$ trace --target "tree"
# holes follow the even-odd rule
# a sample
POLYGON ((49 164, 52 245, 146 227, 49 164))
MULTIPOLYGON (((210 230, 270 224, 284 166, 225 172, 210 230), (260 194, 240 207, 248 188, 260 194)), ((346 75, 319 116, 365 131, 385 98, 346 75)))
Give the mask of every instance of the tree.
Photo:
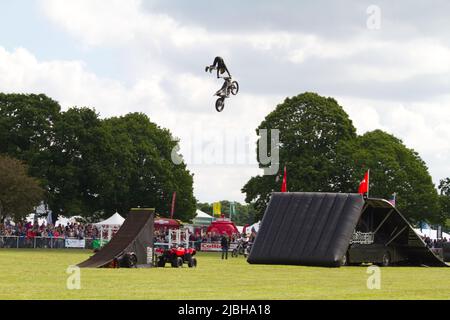
POLYGON ((44 190, 40 186, 38 180, 27 175, 27 168, 21 161, 5 156, 0 155, 0 221, 3 221, 6 216, 16 219, 22 219, 32 212, 34 207, 38 205, 43 199, 44 190))
POLYGON ((101 178, 107 174, 103 169, 101 163, 105 148, 103 144, 104 138, 101 121, 95 111, 88 108, 72 108, 65 112, 61 113, 54 125, 53 132, 54 137, 53 142, 49 149, 47 169, 46 175, 48 180, 48 199, 49 205, 55 216, 62 214, 68 216, 91 216, 102 209, 97 197, 101 191, 101 178))
MULTIPOLYGON (((248 224, 252 224, 256 222, 256 218, 258 214, 256 209, 253 204, 242 204, 238 202, 234 202, 235 208, 235 213, 231 217, 232 221, 237 225, 244 226, 248 224)), ((207 203, 197 203, 197 209, 209 214, 213 216, 213 204, 207 203)), ((230 213, 231 201, 225 200, 220 201, 222 210, 222 214, 226 217, 230 217, 230 213)))
MULTIPOLYGON (((391 135, 378 130, 358 136, 348 116, 334 99, 321 97, 312 93, 306 93, 287 100, 267 116, 258 129, 280 129, 280 170, 286 165, 288 173, 288 187, 290 191, 315 192, 334 192, 355 193, 366 170, 371 169, 370 197, 389 198, 394 192, 398 193, 397 204, 402 213, 414 223, 424 219, 434 224, 443 220, 437 193, 425 163, 415 151, 407 148, 402 141, 391 135)), ((258 211, 258 218, 262 217, 272 192, 281 190, 282 178, 269 176, 258 176, 250 179, 242 190, 246 193, 246 201, 254 204, 258 211)))
POLYGON ((193 192, 193 176, 187 169, 184 163, 177 165, 172 162, 172 152, 178 143, 167 129, 162 129, 150 121, 148 117, 141 113, 133 113, 123 117, 106 119, 103 123, 103 129, 105 133, 105 151, 102 158, 105 176, 102 180, 102 192, 99 197, 103 208, 108 212, 112 212, 117 209, 127 213, 130 207, 144 206, 156 208, 157 212, 166 217, 170 215, 173 192, 177 192, 175 211, 175 218, 187 221, 195 217, 196 202, 193 192))
POLYGON ((196 201, 193 194, 193 176, 187 169, 185 163, 175 165, 172 161, 172 152, 177 143, 168 130, 160 128, 141 113, 135 113, 116 118, 100 119, 96 111, 88 108, 72 108, 63 113, 58 103, 43 95, 0 94, 0 151, 24 161, 29 167, 30 175, 40 179, 46 191, 45 199, 54 215, 54 221, 59 214, 69 216, 80 215, 87 218, 104 217, 113 213, 117 210, 125 214, 133 207, 155 207, 158 213, 169 216, 173 191, 178 193, 174 216, 185 221, 194 217, 196 201))
POLYGON ((60 108, 59 104, 55 101, 42 94, 38 95, 32 94, 27 95, 23 94, 6 94, 0 93, 0 153, 7 154, 12 157, 25 161, 29 168, 29 173, 33 176, 37 177, 45 182, 46 178, 46 170, 47 152, 53 140, 53 125, 59 116, 60 108))
MULTIPOLYGON (((306 93, 287 99, 265 118, 258 128, 257 133, 262 129, 280 129, 280 137, 279 151, 280 157, 280 169, 287 167, 289 182, 289 189, 303 191, 339 191, 343 182, 342 170, 336 166, 335 162, 338 146, 342 141, 351 140, 356 137, 356 130, 348 116, 339 104, 332 98, 326 98, 313 93, 306 93)), ((250 179, 242 190, 246 195, 246 202, 254 202, 255 206, 259 212, 258 218, 262 217, 272 192, 281 190, 281 179, 271 176, 258 176, 250 179)))
POLYGON ((426 220, 432 223, 436 223, 442 220, 439 208, 438 195, 426 165, 417 152, 408 148, 396 137, 380 130, 374 130, 340 145, 336 162, 343 170, 342 174, 346 179, 341 192, 354 192, 365 171, 370 170, 370 197, 389 199, 393 193, 397 193, 397 207, 412 223, 426 220))

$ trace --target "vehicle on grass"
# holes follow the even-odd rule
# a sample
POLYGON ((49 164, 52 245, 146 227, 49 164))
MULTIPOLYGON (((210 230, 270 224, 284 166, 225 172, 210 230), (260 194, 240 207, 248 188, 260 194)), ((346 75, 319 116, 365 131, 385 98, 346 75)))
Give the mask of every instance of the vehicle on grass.
POLYGON ((186 248, 182 245, 180 246, 174 246, 170 248, 156 248, 155 250, 157 267, 161 267, 164 268, 168 262, 174 268, 178 268, 183 267, 184 264, 187 264, 189 268, 193 268, 197 266, 197 261, 195 257, 196 253, 196 248, 186 248))
POLYGON ((369 263, 385 267, 391 266, 396 264, 400 264, 406 261, 407 257, 402 253, 401 247, 393 246, 386 246, 383 244, 378 243, 366 244, 360 244, 351 244, 346 254, 343 258, 341 262, 342 266, 357 265, 369 263))
POLYGON ((351 238, 348 249, 341 261, 341 265, 373 264, 385 267, 395 265, 407 265, 411 256, 416 255, 414 250, 421 250, 425 245, 408 225, 399 214, 394 214, 395 210, 388 202, 383 203, 384 207, 366 206, 363 211, 351 238))

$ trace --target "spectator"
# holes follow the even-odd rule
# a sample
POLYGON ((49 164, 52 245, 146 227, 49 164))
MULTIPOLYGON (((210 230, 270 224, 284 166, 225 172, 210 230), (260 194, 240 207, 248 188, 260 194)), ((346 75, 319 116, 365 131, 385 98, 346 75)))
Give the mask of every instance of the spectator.
POLYGON ((228 237, 226 233, 225 232, 222 236, 221 240, 222 254, 222 260, 226 259, 227 261, 228 257, 229 245, 230 242, 228 237))

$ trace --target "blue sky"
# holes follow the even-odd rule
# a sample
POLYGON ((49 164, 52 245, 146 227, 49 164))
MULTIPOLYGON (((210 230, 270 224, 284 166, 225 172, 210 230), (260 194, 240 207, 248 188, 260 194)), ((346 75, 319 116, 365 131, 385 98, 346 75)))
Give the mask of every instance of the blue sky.
POLYGON ((199 154, 204 163, 192 162, 189 167, 195 175, 195 194, 200 201, 213 201, 224 199, 244 201, 240 189, 250 177, 261 173, 254 162, 255 129, 268 113, 287 97, 308 91, 335 97, 351 117, 359 133, 380 128, 401 138, 407 146, 418 151, 428 165, 434 181, 450 176, 450 92, 450 36, 449 3, 442 0, 397 2, 389 1, 343 1, 337 2, 259 1, 257 6, 252 2, 232 1, 226 6, 208 1, 110 0, 15 0, 0 1, 0 90, 6 92, 43 92, 60 102, 64 109, 75 105, 93 107, 104 117, 115 116, 134 111, 145 112, 153 121, 169 129, 182 140, 181 151, 188 160, 199 154), (213 94, 221 84, 214 78, 204 73, 204 68, 217 55, 224 56, 232 73, 241 83, 241 94, 229 101, 222 115, 215 112, 213 94), (379 29, 368 29, 368 7, 374 3, 380 12, 379 29), (234 157, 234 162, 219 159, 222 153, 234 157), (220 143, 230 136, 233 141, 228 147, 220 143), (194 139, 202 147, 195 150, 194 139))

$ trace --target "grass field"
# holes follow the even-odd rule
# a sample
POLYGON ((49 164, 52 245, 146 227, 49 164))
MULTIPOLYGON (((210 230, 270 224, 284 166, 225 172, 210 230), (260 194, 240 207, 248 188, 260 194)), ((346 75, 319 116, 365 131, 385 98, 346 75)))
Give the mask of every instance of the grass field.
POLYGON ((237 299, 400 299, 450 299, 450 268, 411 268, 397 267, 381 269, 381 290, 368 290, 366 284, 369 276, 365 267, 350 267, 335 269, 309 267, 248 265, 243 258, 234 258, 223 262, 217 254, 198 254, 198 268, 166 269, 82 269, 81 274, 81 290, 68 290, 66 286, 67 276, 66 271, 69 265, 74 265, 86 259, 92 253, 88 251, 56 250, 20 250, 0 249, 0 299, 149 299, 156 300, 173 299, 177 300, 216 299, 220 300, 237 299))

